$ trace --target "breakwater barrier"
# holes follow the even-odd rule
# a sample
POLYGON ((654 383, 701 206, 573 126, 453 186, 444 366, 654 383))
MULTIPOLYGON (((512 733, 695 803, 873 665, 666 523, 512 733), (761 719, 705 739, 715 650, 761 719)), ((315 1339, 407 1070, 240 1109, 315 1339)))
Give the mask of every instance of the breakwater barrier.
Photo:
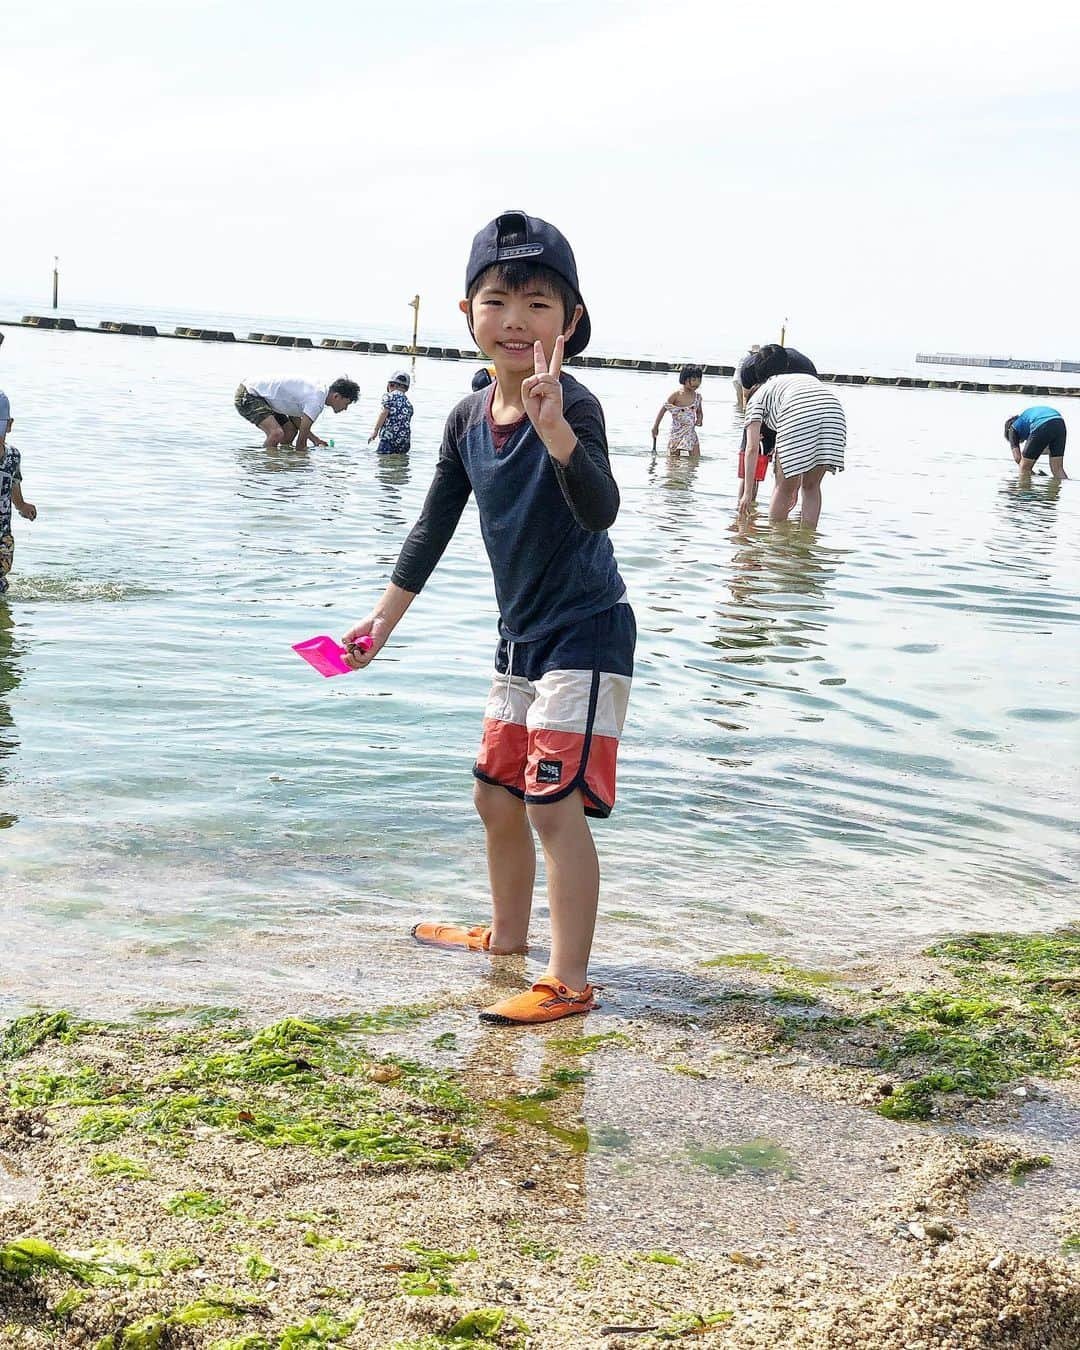
POLYGON ((915 359, 917 363, 998 369, 1023 370, 1068 373, 1080 373, 1080 363, 1061 359, 1051 360, 1041 360, 954 353, 917 353, 915 359))
MULTIPOLYGON (((122 335, 153 338, 304 349, 338 350, 367 354, 483 362, 487 360, 475 349, 440 346, 401 344, 337 337, 323 338, 316 344, 312 338, 294 335, 253 332, 244 337, 227 330, 179 325, 170 332, 151 324, 106 320, 94 327, 77 325, 74 319, 49 315, 24 315, 21 320, 0 320, 0 327, 24 327, 55 331, 122 335)), ((1080 397, 1080 387, 1064 387, 1039 384, 1009 384, 903 376, 822 372, 819 377, 823 382, 845 385, 1008 393, 1021 395, 1080 397)), ((616 369, 646 372, 677 373, 685 364, 699 365, 707 376, 734 376, 734 366, 726 364, 634 358, 581 355, 565 359, 565 366, 575 368, 616 369)))

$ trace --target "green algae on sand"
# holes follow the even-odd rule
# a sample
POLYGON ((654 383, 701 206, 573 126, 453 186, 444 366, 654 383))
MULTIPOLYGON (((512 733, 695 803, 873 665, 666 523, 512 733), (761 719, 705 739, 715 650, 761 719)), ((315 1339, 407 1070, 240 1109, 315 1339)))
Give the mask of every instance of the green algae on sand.
POLYGON ((549 1107, 545 1104, 557 1096, 557 1092, 550 1088, 541 1088, 535 1092, 518 1094, 507 1098, 488 1101, 486 1107, 502 1118, 504 1123, 502 1128, 512 1133, 517 1123, 524 1123, 536 1127, 551 1138, 565 1144, 573 1155, 586 1153, 589 1147, 589 1130, 583 1125, 561 1125, 556 1122, 549 1107))
POLYGON ((188 1252, 173 1252, 160 1257, 152 1252, 130 1253, 115 1248, 84 1253, 63 1252, 45 1240, 27 1235, 0 1248, 0 1274, 23 1280, 37 1276, 54 1274, 64 1276, 83 1286, 108 1287, 130 1287, 142 1281, 157 1281, 162 1275, 189 1267, 192 1258, 188 1252))
POLYGON ((9 1021, 0 1034, 0 1061, 22 1058, 43 1042, 60 1036, 71 1028, 71 1016, 63 1011, 51 1012, 38 1011, 9 1021))
POLYGON ((224 1200, 199 1191, 186 1191, 166 1197, 161 1203, 164 1209, 171 1215, 199 1220, 203 1220, 225 1214, 228 1208, 224 1200))
POLYGON ((686 1152, 691 1161, 722 1177, 731 1177, 740 1174, 783 1176, 790 1179, 797 1174, 790 1152, 768 1137, 759 1137, 738 1144, 717 1148, 704 1148, 696 1144, 688 1145, 686 1152))
POLYGON ((427 1247, 417 1242, 410 1241, 403 1244, 415 1263, 414 1268, 400 1275, 400 1287, 403 1293, 412 1297, 426 1297, 434 1295, 455 1295, 459 1293, 448 1273, 453 1267, 464 1262, 474 1262, 478 1260, 478 1252, 475 1247, 456 1253, 427 1247))
MULTIPOLYGON (((453 1075, 401 1058, 371 1056, 360 1038, 378 1029, 412 1025, 419 1014, 409 1009, 347 1019, 285 1019, 256 1031, 219 1018, 179 1031, 158 1018, 147 1024, 78 1024, 66 1013, 41 1013, 8 1025, 7 1055, 31 1066, 7 1077, 2 1089, 10 1106, 42 1112, 51 1138, 70 1140, 88 1178, 103 1186, 152 1185, 159 1158, 162 1177, 173 1173, 200 1140, 238 1138, 263 1148, 334 1154, 360 1171, 453 1170, 468 1165, 474 1152, 464 1133, 477 1111, 453 1075), (139 1159, 120 1152, 93 1152, 86 1146, 121 1137, 140 1140, 139 1159)), ((146 1297, 170 1278, 201 1263, 188 1252, 127 1252, 116 1243, 99 1243, 84 1253, 28 1235, 0 1248, 0 1279, 30 1288, 55 1323, 56 1336, 104 1350, 156 1350, 196 1335, 209 1346, 215 1322, 267 1315, 261 1294, 207 1286, 188 1298, 162 1295, 158 1309, 146 1310, 146 1297), (138 1293, 141 1307, 93 1301, 96 1289, 138 1293), (73 1286, 58 1295, 49 1292, 57 1281, 73 1286)), ((275 1331, 249 1330, 212 1343, 247 1350, 286 1350, 342 1344, 357 1327, 360 1315, 319 1311, 275 1331)), ((210 1221, 208 1231, 221 1231, 226 1221, 263 1228, 278 1220, 249 1220, 208 1189, 176 1190, 176 1183, 146 1202, 161 1207, 173 1222, 210 1221)), ((233 1270, 244 1280, 265 1288, 281 1277, 274 1264, 252 1247, 232 1245, 233 1270)), ((301 1245, 315 1260, 353 1247, 345 1238, 323 1238, 308 1228, 301 1245)), ((416 1263, 429 1273, 440 1268, 437 1251, 418 1248, 416 1263)))
POLYGON ((1071 981, 1080 966, 1080 928, 1070 927, 1053 934, 978 934, 946 940, 929 947, 927 955, 942 962, 959 986, 958 992, 932 991, 892 996, 864 1020, 882 1027, 892 1035, 877 1059, 884 1068, 925 1069, 880 1103, 879 1112, 891 1118, 924 1119, 935 1113, 935 1094, 959 1094, 978 1099, 991 1099, 1007 1084, 1029 1074, 1055 1078, 1080 1062, 1080 1043, 1077 1036, 1077 988, 1071 981))
POLYGON ((209 1295, 165 1312, 152 1314, 122 1329, 99 1340, 93 1350, 157 1350, 173 1342, 166 1339, 171 1328, 202 1327, 225 1320, 235 1320, 250 1314, 258 1305, 238 1294, 224 1294, 219 1296, 209 1295))
POLYGON ((529 1330, 524 1322, 500 1308, 480 1308, 466 1314, 449 1327, 446 1332, 429 1334, 417 1339, 395 1341, 389 1350, 517 1350, 526 1344, 524 1338, 529 1330))
MULTIPOLYGON (((258 1031, 216 1024, 180 1034, 121 1026, 95 1027, 94 1044, 107 1047, 111 1058, 137 1060, 149 1045, 179 1064, 141 1084, 121 1082, 92 1063, 23 1072, 5 1085, 12 1105, 86 1108, 70 1128, 74 1138, 101 1145, 131 1134, 181 1150, 197 1130, 209 1128, 271 1148, 292 1147, 346 1155, 365 1167, 462 1167, 472 1154, 459 1129, 475 1112, 453 1075, 408 1061, 375 1060, 339 1033, 359 1022, 364 1032, 372 1028, 365 1018, 318 1021, 288 1018, 258 1031), (382 1082, 372 1070, 391 1061, 396 1065, 391 1083, 382 1082)), ((61 1013, 19 1020, 9 1039, 22 1055, 71 1028, 69 1015, 61 1013)), ((415 1016, 413 1009, 401 1014, 406 1021, 415 1016)))
POLYGON ((703 967, 783 977, 787 984, 767 990, 726 989, 709 1002, 747 1001, 791 1006, 790 1014, 777 1013, 774 1026, 786 1043, 850 1065, 852 1052, 867 1043, 875 1047, 865 1066, 890 1074, 875 1108, 884 1117, 900 1120, 926 1120, 939 1113, 947 1099, 959 1107, 966 1101, 993 1100, 1007 1084, 1030 1074, 1054 1078, 1080 1063, 1077 1023, 1080 988, 1080 927, 1070 926, 1050 934, 973 934, 939 941, 924 954, 944 968, 952 987, 889 992, 852 989, 824 972, 804 971, 765 953, 732 954, 701 963, 703 967), (802 996, 798 986, 812 985, 820 990, 832 983, 832 1009, 818 996, 802 996))
MULTIPOLYGON (((7 1077, 46 1099, 13 1114, 48 1124, 30 1147, 64 1159, 69 1190, 59 1197, 52 1229, 35 1214, 22 1230, 48 1233, 61 1257, 99 1266, 85 1285, 63 1261, 0 1277, 28 1282, 23 1327, 26 1350, 78 1345, 105 1350, 164 1350, 168 1345, 197 1344, 209 1350, 296 1350, 361 1343, 412 1350, 505 1350, 534 1336, 550 1344, 549 1295, 524 1293, 519 1309, 536 1330, 527 1334, 505 1316, 499 1328, 461 1319, 463 1309, 501 1299, 501 1276, 523 1291, 551 1272, 551 1281, 594 1292, 579 1331, 585 1336, 623 1318, 657 1324, 633 1343, 643 1346, 723 1338, 732 1295, 692 1259, 664 1251, 583 1259, 575 1282, 575 1225, 560 1227, 559 1249, 548 1243, 529 1210, 548 1183, 547 1165, 528 1167, 533 1158, 554 1159, 554 1173, 582 1145, 616 1155, 603 1165, 618 1173, 630 1135, 614 1126, 584 1128, 582 1083, 622 1074, 621 1048, 639 1043, 621 1034, 537 1037, 545 1052, 536 1089, 486 1104, 474 1077, 465 1081, 480 1100, 470 1101, 457 1074, 438 1072, 401 1055, 373 1054, 344 1021, 289 1017, 258 1032, 241 1025, 104 1027, 72 1037, 60 1030, 39 1041, 7 1077), (407 1161, 387 1161, 327 1146, 336 1131, 383 1116, 392 1135, 460 1156, 462 1168, 489 1149, 522 1163, 524 1199, 496 1167, 479 1167, 465 1179, 408 1175, 431 1168, 418 1148, 407 1161), (82 1248, 77 1205, 96 1195, 113 1205, 133 1232, 139 1211, 166 1225, 170 1243, 197 1245, 199 1270, 186 1276, 183 1254, 127 1253, 82 1248), (494 1200, 523 1221, 508 1250, 484 1223, 456 1232, 425 1194, 436 1187, 443 1197, 495 1184, 494 1200), (165 1214, 159 1204, 170 1195, 226 1199, 231 1215, 165 1214), (314 1120, 320 1131, 315 1145, 252 1128, 271 1116, 280 1122, 314 1120), (353 1207, 354 1189, 380 1207, 400 1195, 410 1219, 394 1232, 394 1212, 353 1207), (104 1153, 75 1131, 115 1130, 121 1152, 104 1153), (638 1280, 655 1308, 645 1317, 623 1291, 638 1280), (380 1309, 378 1325, 346 1310, 360 1300, 380 1309), (456 1262, 462 1241, 477 1242, 477 1265, 456 1262), (500 1139, 500 1125, 518 1129, 517 1142, 500 1139), (431 1245, 407 1244, 418 1233, 431 1245), (457 1301, 451 1313, 438 1296, 457 1301)), ((818 1021, 825 1023, 819 1044, 845 1064, 853 1030, 865 1061, 890 1049, 911 1026, 922 1022, 948 1035, 998 1028, 1018 996, 987 981, 954 977, 925 996, 907 991, 880 994, 846 986, 827 990, 820 1005, 801 1002, 772 1014, 812 1011, 783 1025, 789 1040, 809 1036, 818 1021), (891 1006, 897 1026, 879 1018, 891 1006)), ((726 1132, 692 1142, 683 1166, 710 1167, 732 1187, 784 1181, 794 1164, 775 1140, 746 1140, 726 1132)), ((1073 1007, 1069 959, 1059 960, 1048 982, 1046 953, 1018 975, 1024 997, 1073 1007)), ((898 1084, 910 1065, 899 1060, 888 1072, 898 1084)), ((930 1067, 916 1056, 909 1068, 923 1077, 930 1067)))
POLYGON ((112 1152, 104 1152, 91 1158, 91 1169, 96 1176, 119 1176, 132 1180, 148 1180, 151 1176, 149 1168, 140 1161, 112 1152))
POLYGON ((701 968, 715 968, 751 971, 778 975, 795 984, 826 986, 843 983, 844 977, 836 972, 799 967, 783 959, 764 953, 733 953, 699 961, 701 968))

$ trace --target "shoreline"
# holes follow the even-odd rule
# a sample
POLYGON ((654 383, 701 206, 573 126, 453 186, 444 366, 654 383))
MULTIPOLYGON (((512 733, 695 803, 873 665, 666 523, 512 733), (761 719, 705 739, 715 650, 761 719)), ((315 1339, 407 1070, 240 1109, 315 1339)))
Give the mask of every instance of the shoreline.
MULTIPOLYGON (((167 1345, 264 1350, 303 1344, 434 1350, 447 1346, 647 1348, 675 1343, 744 1347, 981 1346, 1065 1350, 1080 1336, 1077 1023, 1080 929, 1053 934, 956 939, 854 981, 752 952, 701 964, 715 991, 692 1016, 675 1008, 602 1013, 531 1032, 477 1026, 474 988, 429 1003, 343 1017, 247 1026, 236 1009, 202 1009, 111 1025, 45 1012, 7 1024, 4 1042, 0 1143, 0 1345, 128 1350, 167 1345)), ((524 966, 501 961, 495 976, 513 988, 524 966)))

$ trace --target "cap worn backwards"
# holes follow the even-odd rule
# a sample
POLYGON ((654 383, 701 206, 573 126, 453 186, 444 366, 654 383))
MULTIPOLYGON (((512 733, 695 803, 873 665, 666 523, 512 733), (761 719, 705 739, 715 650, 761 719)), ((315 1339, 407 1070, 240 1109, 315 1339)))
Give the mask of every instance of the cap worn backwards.
POLYGON ((391 376, 388 383, 400 385, 407 389, 410 387, 411 381, 410 375, 404 371, 398 371, 391 376))
POLYGON ((471 388, 475 393, 490 386, 493 382, 492 377, 488 369, 484 367, 475 372, 471 381, 471 388))
POLYGON ((485 226, 474 238, 466 272, 466 294, 479 276, 492 265, 517 261, 534 261, 556 272, 574 291, 582 308, 582 313, 574 333, 566 340, 566 356, 574 356, 584 350, 591 338, 591 324, 589 315, 580 291, 575 258, 567 240, 555 227, 542 219, 528 216, 522 212, 510 210, 503 213, 485 226))

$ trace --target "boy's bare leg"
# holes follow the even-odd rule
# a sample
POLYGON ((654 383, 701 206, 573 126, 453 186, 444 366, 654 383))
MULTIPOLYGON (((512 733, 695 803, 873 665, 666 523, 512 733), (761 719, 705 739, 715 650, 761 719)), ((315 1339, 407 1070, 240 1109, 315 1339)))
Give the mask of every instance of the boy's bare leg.
POLYGON ((485 838, 493 912, 490 950, 496 954, 523 949, 527 944, 536 866, 535 846, 524 803, 504 788, 477 780, 474 784, 474 803, 485 827, 485 838))
POLYGON ((1065 473, 1063 463, 1063 456, 1051 457, 1049 462, 1051 473, 1054 479, 1061 481, 1068 479, 1068 475, 1065 473))
POLYGON ((528 805, 528 817, 540 838, 545 857, 552 938, 548 974, 575 991, 582 991, 588 982, 587 972, 596 919, 599 893, 599 865, 591 830, 584 812, 584 801, 579 791, 557 802, 528 805))
POLYGON ((803 474, 801 494, 802 502, 800 519, 802 524, 814 527, 818 524, 822 505, 821 483, 827 470, 823 465, 803 474))
POLYGON ((1023 485, 1030 485, 1035 462, 1034 460, 1026 458, 1022 458, 1019 462, 1019 482, 1023 485))
POLYGON ((281 429, 282 433, 281 445, 292 446, 298 434, 299 427, 289 419, 281 429))
POLYGON ((283 439, 283 430, 275 417, 269 415, 258 424, 265 435, 265 440, 262 448, 273 448, 281 444, 283 439))

